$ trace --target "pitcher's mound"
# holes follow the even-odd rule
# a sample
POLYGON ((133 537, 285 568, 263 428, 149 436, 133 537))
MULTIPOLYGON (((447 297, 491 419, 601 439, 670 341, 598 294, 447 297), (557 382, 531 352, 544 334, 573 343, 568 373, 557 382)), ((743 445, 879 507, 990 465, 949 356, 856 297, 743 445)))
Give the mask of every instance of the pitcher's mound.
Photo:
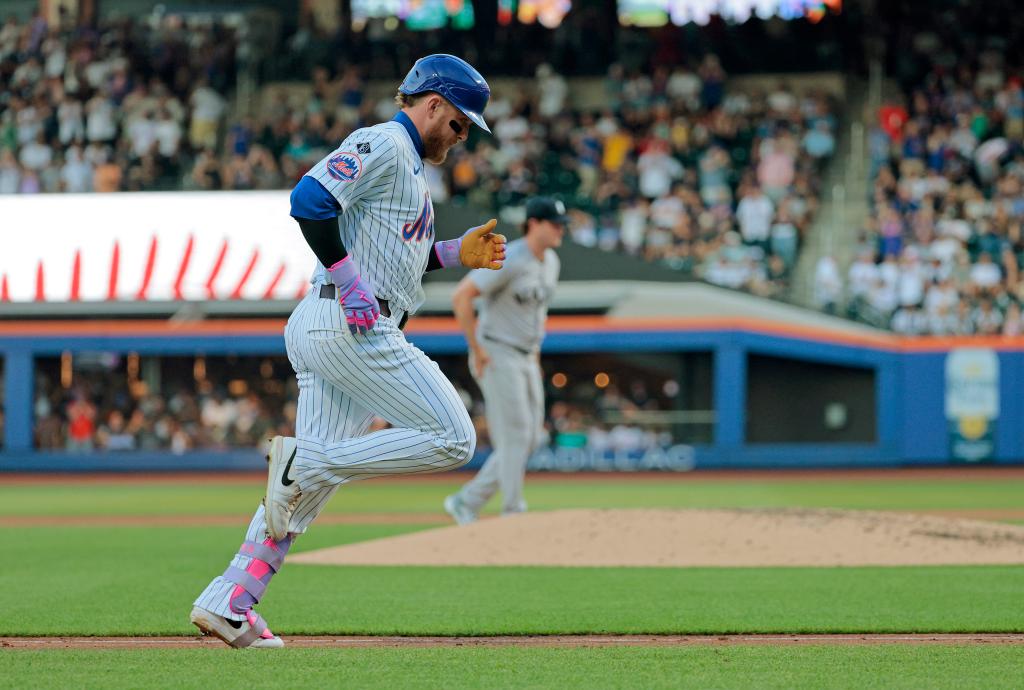
POLYGON ((531 513, 481 521, 464 527, 454 526, 296 554, 288 562, 336 565, 533 566, 833 566, 963 564, 1024 564, 1024 526, 898 513, 830 510, 578 510, 531 513))

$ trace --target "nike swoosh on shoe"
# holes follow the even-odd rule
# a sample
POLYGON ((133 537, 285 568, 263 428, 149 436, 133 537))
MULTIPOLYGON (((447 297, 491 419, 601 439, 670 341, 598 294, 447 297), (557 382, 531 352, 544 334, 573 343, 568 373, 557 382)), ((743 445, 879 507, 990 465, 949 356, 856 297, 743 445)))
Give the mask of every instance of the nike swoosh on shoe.
POLYGON ((297 446, 293 451, 282 473, 281 484, 284 486, 289 486, 293 484, 295 480, 290 478, 289 477, 291 467, 296 454, 297 446))

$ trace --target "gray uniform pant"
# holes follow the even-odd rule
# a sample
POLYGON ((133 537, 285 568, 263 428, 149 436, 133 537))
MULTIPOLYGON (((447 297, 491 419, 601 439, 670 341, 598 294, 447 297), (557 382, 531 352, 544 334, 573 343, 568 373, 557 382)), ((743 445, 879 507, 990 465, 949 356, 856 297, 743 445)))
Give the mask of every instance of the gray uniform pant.
POLYGON ((490 355, 491 361, 482 375, 475 375, 484 396, 488 426, 493 451, 475 477, 460 490, 459 497, 469 509, 477 513, 500 488, 502 496, 502 514, 526 511, 526 504, 523 498, 523 484, 528 459, 538 446, 543 435, 544 402, 542 372, 537 358, 500 344, 485 340, 481 343, 490 355))

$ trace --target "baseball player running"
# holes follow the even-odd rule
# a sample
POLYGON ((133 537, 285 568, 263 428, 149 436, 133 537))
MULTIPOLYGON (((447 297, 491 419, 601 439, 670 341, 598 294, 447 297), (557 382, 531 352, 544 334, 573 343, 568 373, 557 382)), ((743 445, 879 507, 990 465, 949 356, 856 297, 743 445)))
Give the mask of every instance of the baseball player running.
POLYGON ((480 510, 500 488, 502 495, 502 514, 524 512, 523 485, 527 460, 540 443, 543 429, 544 407, 542 372, 539 361, 539 347, 544 334, 548 305, 558 281, 560 262, 554 249, 561 245, 567 220, 562 202, 544 197, 534 197, 526 203, 527 218, 523 237, 509 244, 504 268, 499 272, 472 271, 460 282, 453 295, 454 313, 467 338, 470 355, 470 369, 484 395, 488 427, 494 450, 476 476, 459 491, 445 499, 444 508, 459 525, 476 521, 480 510), (473 302, 482 295, 479 320, 475 318, 473 302))
POLYGON ((435 241, 432 203, 422 166, 442 163, 451 147, 465 140, 473 123, 489 132, 482 115, 491 93, 485 80, 472 66, 455 56, 438 54, 419 59, 398 89, 399 112, 392 121, 357 130, 302 178, 291 194, 291 212, 319 263, 312 279, 312 288, 292 313, 285 329, 287 353, 300 385, 295 438, 277 436, 270 441, 267 495, 252 519, 243 544, 222 575, 214 578, 194 603, 190 620, 205 633, 215 635, 233 647, 281 647, 284 643, 253 610, 298 534, 304 532, 339 486, 349 481, 385 475, 436 472, 461 467, 473 454, 476 440, 471 420, 456 391, 434 362, 407 341, 401 330, 409 313, 416 311, 425 299, 421 283, 423 272, 456 265, 499 270, 505 258, 505 237, 491 232, 497 222, 493 219, 454 240, 435 241), (392 428, 366 434, 374 415, 387 419, 392 428))

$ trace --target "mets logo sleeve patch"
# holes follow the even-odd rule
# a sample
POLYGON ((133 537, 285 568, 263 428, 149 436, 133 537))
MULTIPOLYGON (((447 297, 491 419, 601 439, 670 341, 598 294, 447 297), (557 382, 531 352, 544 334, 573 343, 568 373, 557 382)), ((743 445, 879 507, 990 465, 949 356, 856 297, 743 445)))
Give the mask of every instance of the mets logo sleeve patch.
POLYGON ((326 164, 326 171, 331 178, 340 182, 346 183, 355 181, 361 174, 363 167, 361 156, 353 152, 344 151, 336 153, 330 156, 326 164))

